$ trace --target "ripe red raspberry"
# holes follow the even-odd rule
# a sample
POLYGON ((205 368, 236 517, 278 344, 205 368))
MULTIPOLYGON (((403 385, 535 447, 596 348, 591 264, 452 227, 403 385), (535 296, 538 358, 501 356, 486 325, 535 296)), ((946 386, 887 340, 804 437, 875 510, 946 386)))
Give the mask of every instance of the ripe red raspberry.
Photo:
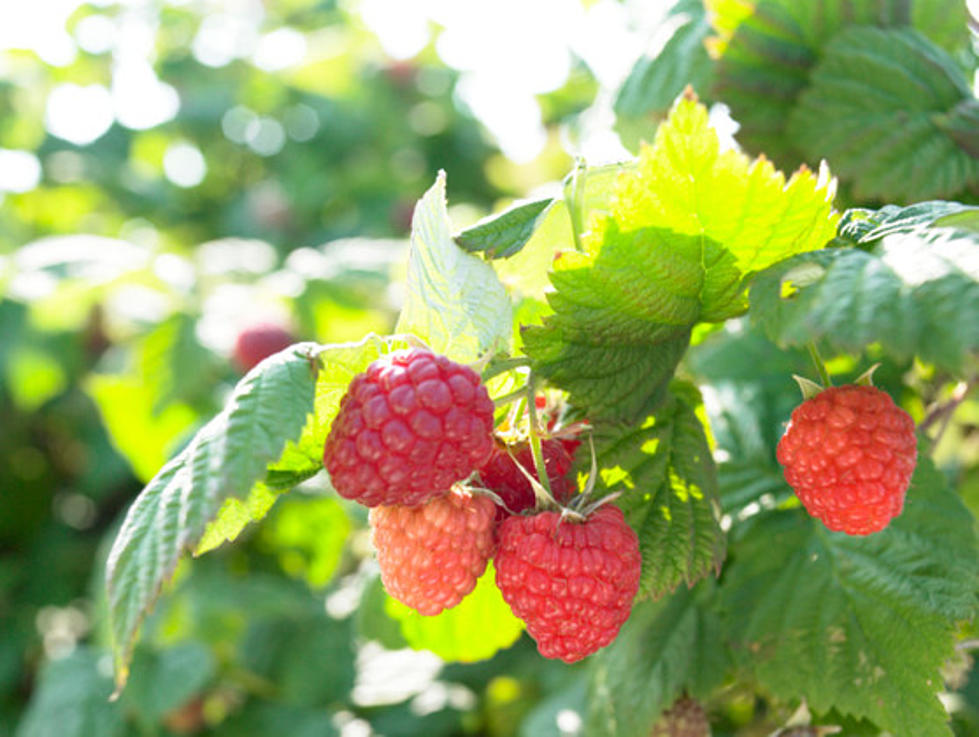
POLYGON ((702 706, 696 700, 686 697, 679 699, 667 710, 663 714, 653 727, 650 737, 711 737, 711 728, 708 718, 702 706))
POLYGON ((395 352, 372 363, 365 372, 354 377, 343 399, 325 444, 323 462, 339 495, 372 507, 381 504, 418 504, 447 492, 454 482, 464 479, 485 462, 493 448, 492 432, 494 407, 478 375, 470 369, 423 349, 414 348, 395 352))
POLYGON ((826 389, 797 407, 777 448, 777 459, 783 466, 786 480, 811 515, 821 520, 829 529, 853 535, 865 535, 882 530, 901 512, 905 495, 916 463, 916 443, 914 422, 906 412, 895 405, 888 394, 869 386, 847 385, 826 389))
MULTIPOLYGON (((529 441, 509 446, 509 454, 506 445, 497 444, 489 460, 479 471, 484 487, 498 494, 512 514, 534 508, 536 499, 531 483, 518 467, 517 462, 538 479, 529 441)), ((560 502, 567 502, 575 491, 574 481, 567 477, 574 459, 560 439, 554 438, 542 438, 542 452, 552 494, 560 502)), ((503 507, 499 507, 497 517, 501 521, 508 513, 503 507)))
POLYGON ((475 586, 493 552, 493 524, 496 506, 490 498, 454 490, 424 504, 413 506, 395 505, 374 507, 369 514, 373 542, 376 548, 384 587, 391 596, 424 615, 435 615, 458 604, 475 586))
POLYGON ((637 536, 626 522, 620 508, 607 504, 594 511, 583 523, 561 518, 560 512, 547 511, 531 516, 510 516, 502 522, 498 531, 498 550, 495 561, 497 585, 514 614, 525 622, 542 655, 570 663, 581 659, 610 643, 628 617, 638 588, 641 562, 637 536))
POLYGON ((296 341, 292 333, 280 325, 263 323, 250 326, 244 329, 238 334, 233 350, 233 360, 240 371, 246 372, 266 358, 290 346, 296 341))

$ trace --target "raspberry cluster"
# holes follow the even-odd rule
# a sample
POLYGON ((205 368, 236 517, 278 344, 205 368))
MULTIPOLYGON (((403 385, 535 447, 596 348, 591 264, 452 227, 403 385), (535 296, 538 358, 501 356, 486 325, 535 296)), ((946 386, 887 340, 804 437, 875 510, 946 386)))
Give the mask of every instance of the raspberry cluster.
POLYGON ((854 535, 866 535, 882 530, 900 513, 916 462, 916 442, 914 422, 885 392, 870 386, 848 385, 826 389, 801 404, 794 410, 789 424, 777 447, 777 459, 783 465, 785 478, 809 513, 820 520, 831 530, 854 535))
MULTIPOLYGON (((638 586, 640 559, 637 539, 618 507, 606 505, 588 514, 563 515, 553 511, 536 512, 537 496, 527 474, 537 478, 532 450, 527 440, 507 445, 493 437, 493 404, 475 371, 418 348, 397 352, 375 362, 351 381, 324 446, 324 464, 338 493, 370 507, 369 519, 383 584, 390 595, 424 615, 435 615, 458 604, 473 590, 491 558, 496 555, 496 583, 515 615, 523 619, 543 655, 573 662, 610 643, 628 615, 638 586), (463 489, 457 483, 470 477, 477 470, 479 484, 503 502, 499 507, 490 496, 463 489)), ((570 474, 579 440, 569 434, 542 438, 542 452, 548 485, 558 505, 569 502, 577 490, 570 474)))

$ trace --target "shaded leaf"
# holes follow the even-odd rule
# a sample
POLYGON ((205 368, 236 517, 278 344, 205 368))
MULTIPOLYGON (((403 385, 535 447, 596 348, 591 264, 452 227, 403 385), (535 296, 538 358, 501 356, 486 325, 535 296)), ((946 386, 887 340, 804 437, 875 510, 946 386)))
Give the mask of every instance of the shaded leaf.
POLYGON ((940 116, 945 116, 945 127, 960 125, 952 120, 951 114, 964 100, 974 100, 968 81, 951 56, 912 30, 864 28, 848 28, 829 41, 810 76, 810 86, 801 94, 788 122, 788 133, 801 151, 813 161, 828 157, 836 173, 852 183, 856 197, 903 201, 952 195, 979 181, 979 158, 972 156, 943 130, 940 116))
POLYGON ((657 598, 673 590, 682 583, 691 586, 709 573, 718 571, 725 553, 725 539, 718 523, 718 504, 716 471, 702 424, 695 411, 701 399, 693 386, 676 384, 667 400, 656 414, 639 423, 624 425, 598 424, 594 436, 602 485, 610 492, 623 492, 618 501, 639 538, 642 566, 639 595, 657 598))
POLYGON ((64 658, 47 663, 41 670, 35 692, 16 732, 16 737, 87 737, 94 735, 108 737, 121 737, 126 730, 120 705, 108 702, 113 687, 110 675, 100 664, 108 655, 86 647, 80 647, 64 658))
POLYGON ((728 664, 721 623, 714 611, 716 607, 711 587, 699 587, 693 591, 682 591, 663 601, 638 603, 614 642, 594 656, 589 691, 586 735, 597 737, 629 737, 649 734, 660 716, 684 690, 694 697, 706 696, 723 681, 728 664))
POLYGON ((968 218, 972 217, 979 221, 979 208, 971 207, 955 202, 937 200, 915 203, 905 207, 887 205, 877 210, 854 208, 846 211, 840 221, 836 238, 833 244, 846 245, 857 245, 863 247, 873 245, 885 236, 897 233, 906 233, 929 226, 942 227, 956 227, 956 216, 963 218, 963 224, 968 224, 968 218))
POLYGON ((508 258, 521 251, 533 234, 538 224, 546 215, 554 200, 549 198, 516 205, 482 220, 459 233, 455 238, 457 244, 468 252, 483 252, 488 259, 508 258))
POLYGON ((752 315, 773 341, 784 346, 800 346, 812 340, 825 341, 841 352, 858 352, 877 341, 889 355, 899 360, 916 356, 954 373, 963 371, 967 357, 979 346, 979 322, 964 317, 979 314, 979 262, 975 257, 979 243, 975 233, 944 228, 935 228, 888 235, 869 251, 850 249, 829 249, 791 258, 759 275, 751 289, 752 315))
MULTIPOLYGON (((645 53, 633 66, 618 92, 613 105, 616 116, 616 128, 622 133, 635 130, 641 136, 643 129, 654 130, 653 121, 658 117, 665 117, 677 96, 689 85, 701 96, 709 95, 713 82, 713 63, 708 54, 704 41, 710 32, 711 27, 702 3, 696 1, 677 3, 667 21, 676 24, 676 28, 665 44, 653 54, 645 53)), ((638 138, 626 135, 630 139, 627 145, 638 144, 638 138)))
POLYGON ((786 124, 801 92, 807 87, 811 70, 821 56, 823 47, 838 33, 849 26, 874 26, 882 28, 913 27, 940 46, 955 54, 968 46, 965 1, 908 3, 904 0, 821 0, 817 2, 799 2, 795 0, 704 0, 717 35, 707 41, 717 61, 715 95, 729 105, 733 116, 740 123, 739 140, 750 151, 770 156, 782 167, 793 167, 804 158, 786 132, 786 124))
POLYGON ((136 710, 141 719, 151 724, 157 723, 169 712, 181 706, 204 687, 214 675, 216 664, 210 650, 202 644, 188 641, 158 652, 137 649, 132 662, 132 676, 123 698, 124 702, 136 710))

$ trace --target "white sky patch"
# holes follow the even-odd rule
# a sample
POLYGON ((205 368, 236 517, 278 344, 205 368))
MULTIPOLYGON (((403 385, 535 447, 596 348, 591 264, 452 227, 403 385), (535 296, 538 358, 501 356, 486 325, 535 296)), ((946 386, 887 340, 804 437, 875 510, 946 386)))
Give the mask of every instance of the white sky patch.
POLYGON ((150 64, 146 60, 117 65, 114 71, 111 91, 116 119, 124 126, 131 129, 142 130, 151 128, 173 119, 179 111, 180 101, 177 91, 170 85, 159 80, 150 64))
POLYGON ((385 52, 394 59, 408 59, 415 56, 430 42, 430 29, 424 2, 405 2, 405 0, 362 0, 359 10, 366 23, 374 33, 385 52))
POLYGON ((91 15, 79 20, 74 29, 74 34, 77 44, 85 51, 92 54, 101 54, 111 51, 115 46, 118 30, 114 21, 106 16, 102 15, 91 15))
POLYGON ((192 54, 202 64, 215 68, 225 66, 235 59, 248 56, 255 51, 259 38, 258 28, 263 12, 260 4, 252 3, 242 3, 241 13, 219 13, 205 16, 192 43, 192 54))
POLYGON ((112 97, 108 89, 99 84, 83 86, 72 83, 65 83, 55 87, 48 96, 45 117, 45 128, 53 135, 77 145, 85 145, 93 142, 106 133, 113 123, 112 97))
POLYGON ((27 192, 35 188, 40 182, 42 171, 38 158, 32 153, 27 151, 6 149, 0 149, 0 192, 9 192, 20 193, 27 192))
POLYGON ((546 145, 547 135, 543 125, 540 107, 532 93, 524 91, 519 93, 504 81, 494 75, 488 76, 473 73, 464 75, 459 81, 456 91, 461 101, 465 103, 496 139, 501 149, 506 156, 519 163, 533 160, 546 145))
POLYGON ((31 49, 46 63, 58 67, 66 66, 75 60, 77 52, 75 42, 65 29, 66 21, 79 4, 80 0, 44 0, 43 2, 5 3, 0 24, 0 49, 31 49))
POLYGON ((305 35, 298 30, 286 27, 282 27, 263 35, 259 38, 254 52, 252 56, 252 63, 257 67, 265 71, 272 72, 289 68, 298 65, 305 59, 307 51, 307 44, 305 35))
POLYGON ((188 188, 196 186, 202 182, 207 172, 206 162, 202 153, 197 147, 187 141, 179 141, 169 145, 164 154, 163 161, 164 174, 168 180, 177 186, 184 188, 188 188))

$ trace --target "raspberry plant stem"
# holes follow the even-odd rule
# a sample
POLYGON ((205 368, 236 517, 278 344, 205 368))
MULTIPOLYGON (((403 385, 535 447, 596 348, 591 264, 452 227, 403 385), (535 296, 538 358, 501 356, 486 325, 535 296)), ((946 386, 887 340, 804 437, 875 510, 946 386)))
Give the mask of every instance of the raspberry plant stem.
POLYGON ((807 349, 819 375, 820 381, 824 388, 829 388, 832 384, 824 363, 818 350, 815 343, 811 341, 807 345, 807 349))
POLYGON ((533 374, 529 375, 526 388, 529 423, 529 440, 537 475, 540 483, 546 491, 549 498, 553 500, 552 492, 548 475, 546 469, 539 432, 538 418, 535 399, 535 383, 533 374))
POLYGON ((520 388, 493 400, 496 408, 502 407, 526 396, 527 390, 525 386, 520 388))
POLYGON ((529 357, 514 357, 492 362, 481 373, 481 377, 484 383, 501 374, 516 368, 529 367, 530 363, 529 357))

